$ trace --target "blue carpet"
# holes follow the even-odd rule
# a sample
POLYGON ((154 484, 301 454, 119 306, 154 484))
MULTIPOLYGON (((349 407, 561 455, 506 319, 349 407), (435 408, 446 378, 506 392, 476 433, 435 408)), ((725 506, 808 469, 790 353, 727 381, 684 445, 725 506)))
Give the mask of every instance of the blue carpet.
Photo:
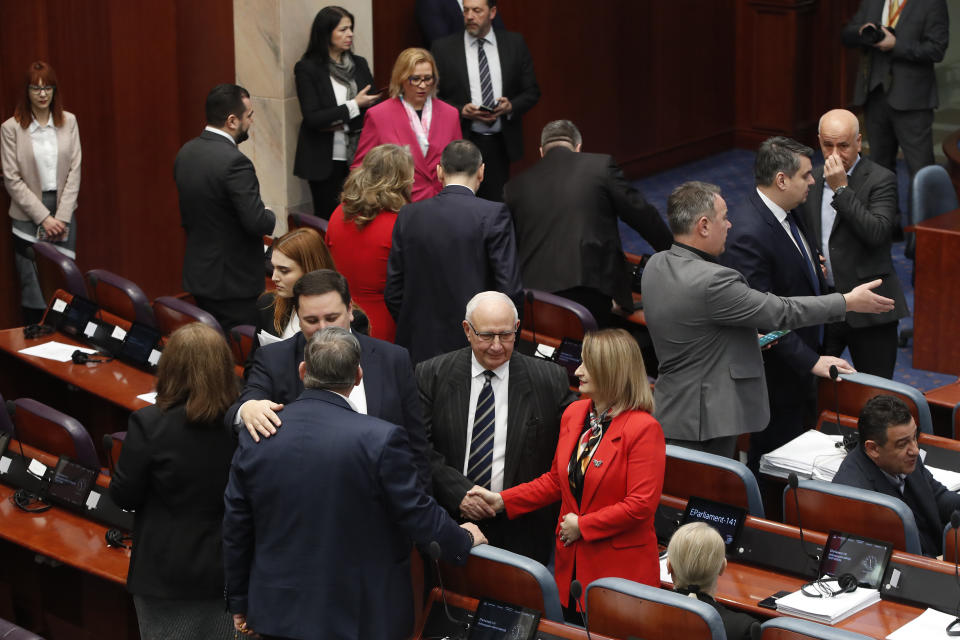
MULTIPOLYGON (((665 219, 667 197, 675 187, 685 181, 694 180, 709 182, 719 186, 730 210, 736 209, 744 204, 747 196, 754 188, 753 172, 754 152, 746 150, 731 150, 647 177, 634 183, 648 201, 655 205, 665 219)), ((899 349, 894 379, 925 391, 956 381, 956 376, 937 373, 912 368, 912 340, 907 347, 899 349)), ((909 307, 913 308, 913 288, 911 284, 912 263, 903 255, 904 242, 893 244, 892 253, 895 268, 903 286, 909 307)), ((652 253, 651 246, 632 229, 620 221, 620 231, 624 249, 629 252, 643 255, 652 253)), ((908 179, 905 167, 901 165, 898 169, 898 178, 901 210, 906 211, 908 179)), ((900 329, 912 328, 912 316, 900 320, 900 329)), ((819 152, 814 159, 815 165, 823 162, 819 152)), ((843 355, 849 360, 849 353, 843 355)))

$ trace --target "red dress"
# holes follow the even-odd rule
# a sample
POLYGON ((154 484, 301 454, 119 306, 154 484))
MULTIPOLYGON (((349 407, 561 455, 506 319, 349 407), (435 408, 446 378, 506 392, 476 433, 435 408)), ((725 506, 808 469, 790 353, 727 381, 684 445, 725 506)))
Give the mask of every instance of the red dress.
POLYGON ((346 221, 340 204, 331 215, 326 234, 326 242, 337 269, 347 280, 353 301, 363 309, 370 321, 370 336, 391 342, 395 339, 396 325, 385 304, 383 296, 387 272, 387 263, 392 243, 392 232, 398 214, 384 210, 360 230, 353 221, 346 221))
POLYGON ((556 537, 555 576, 561 603, 569 602, 569 586, 575 576, 584 586, 601 577, 620 577, 656 587, 660 586, 657 539, 654 527, 654 517, 662 492, 665 463, 665 440, 659 423, 646 411, 629 411, 614 417, 596 450, 584 477, 582 502, 579 508, 569 485, 568 465, 579 440, 591 399, 585 399, 571 404, 563 414, 558 444, 552 468, 535 480, 515 486, 502 492, 507 515, 512 518, 559 501, 561 506, 556 532, 564 515, 571 512, 579 515, 579 527, 582 537, 566 548, 556 537))

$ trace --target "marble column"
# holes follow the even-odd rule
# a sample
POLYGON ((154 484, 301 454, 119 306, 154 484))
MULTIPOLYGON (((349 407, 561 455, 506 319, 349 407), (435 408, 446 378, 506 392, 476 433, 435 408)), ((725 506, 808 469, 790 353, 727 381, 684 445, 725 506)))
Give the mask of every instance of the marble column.
MULTIPOLYGON (((260 184, 261 194, 266 205, 277 213, 276 237, 287 231, 287 215, 292 211, 312 212, 310 192, 307 183, 292 174, 298 130, 302 118, 297 98, 293 70, 306 48, 313 19, 321 8, 332 3, 315 0, 234 0, 234 40, 236 67, 236 82, 250 92, 254 110, 254 122, 249 140, 239 147, 253 160, 260 184)), ((335 0, 337 4, 351 12, 355 18, 354 50, 373 64, 372 0, 335 0)))

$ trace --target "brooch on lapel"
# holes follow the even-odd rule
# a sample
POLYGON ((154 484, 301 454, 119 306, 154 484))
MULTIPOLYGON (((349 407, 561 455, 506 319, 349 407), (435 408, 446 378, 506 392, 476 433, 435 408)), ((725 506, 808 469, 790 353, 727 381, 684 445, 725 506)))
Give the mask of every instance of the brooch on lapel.
POLYGON ((598 468, 603 464, 603 461, 602 460, 594 459, 593 462, 594 466, 598 468))

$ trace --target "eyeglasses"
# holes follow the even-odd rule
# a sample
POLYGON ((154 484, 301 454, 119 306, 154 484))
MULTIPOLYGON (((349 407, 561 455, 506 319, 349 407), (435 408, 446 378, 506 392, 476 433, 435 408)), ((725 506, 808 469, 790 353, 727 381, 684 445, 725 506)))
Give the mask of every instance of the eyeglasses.
POLYGON ((418 86, 422 85, 429 86, 433 84, 436 78, 432 75, 428 75, 426 76, 410 76, 408 79, 409 84, 413 86, 418 86))
POLYGON ((40 94, 45 92, 50 94, 55 88, 55 86, 46 85, 42 86, 32 85, 28 85, 29 91, 35 94, 40 94))
POLYGON ((516 338, 516 332, 514 331, 501 333, 487 332, 479 333, 469 320, 468 324, 481 343, 491 343, 498 337, 501 344, 510 344, 514 342, 516 338))

